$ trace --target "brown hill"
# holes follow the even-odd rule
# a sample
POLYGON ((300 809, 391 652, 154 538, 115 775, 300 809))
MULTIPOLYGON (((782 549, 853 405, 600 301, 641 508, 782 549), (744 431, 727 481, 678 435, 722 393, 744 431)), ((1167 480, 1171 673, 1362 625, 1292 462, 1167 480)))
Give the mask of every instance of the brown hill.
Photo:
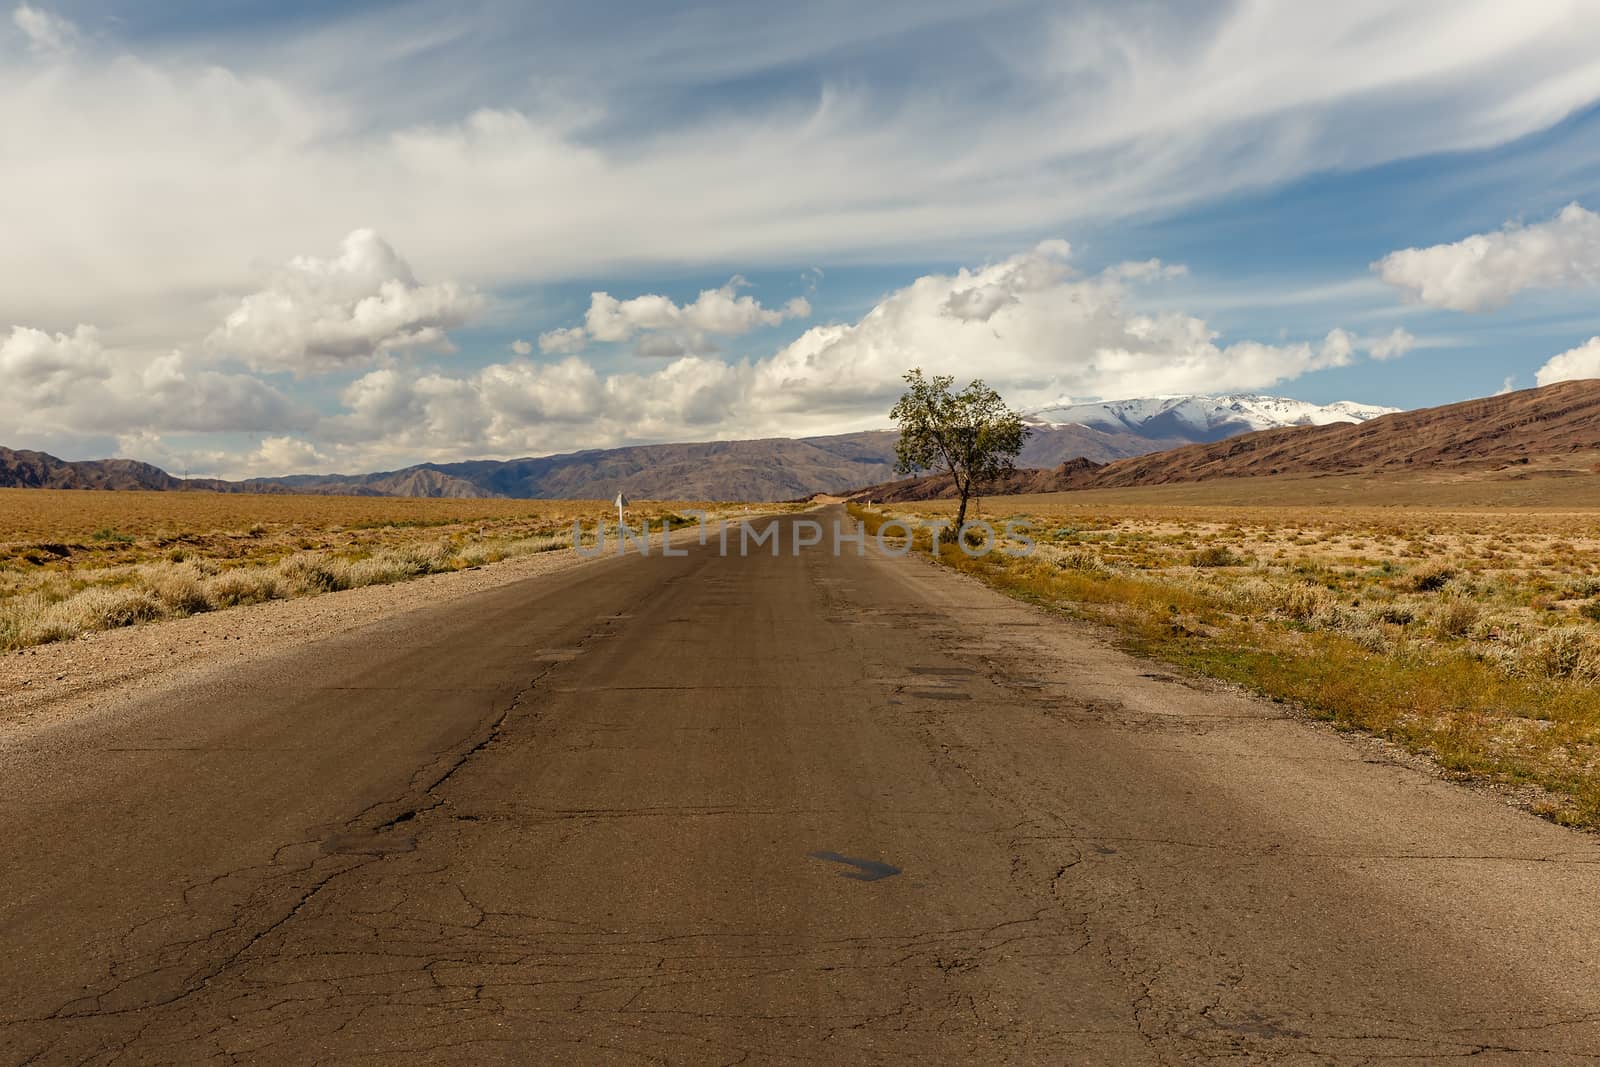
POLYGON ((152 465, 128 459, 115 459, 69 462, 43 452, 0 448, 0 487, 120 490, 148 490, 165 491, 190 488, 224 491, 233 488, 233 484, 211 479, 179 479, 152 465))
MULTIPOLYGON (((1363 423, 1289 427, 1244 434, 1213 443, 1193 444, 1102 464, 1082 460, 1045 470, 1021 469, 1005 481, 982 488, 987 495, 1130 487, 1284 475, 1312 476, 1341 474, 1489 470, 1527 465, 1536 471, 1594 468, 1594 453, 1600 453, 1600 380, 1574 381, 1433 408, 1393 413, 1363 423)), ((949 477, 927 476, 876 485, 852 493, 849 499, 889 502, 942 498, 955 495, 949 477)))
POLYGON ((1075 487, 1107 488, 1282 474, 1322 474, 1391 471, 1422 468, 1483 469, 1600 450, 1600 380, 1580 380, 1432 408, 1390 414, 1362 423, 1274 429, 1114 462, 1079 480, 1075 487))
MULTIPOLYGON (((1050 469, 1020 468, 1004 478, 995 480, 980 487, 979 496, 1049 493, 1077 487, 1104 465, 1080 457, 1050 469)), ((955 495, 953 480, 947 475, 931 475, 875 485, 849 494, 846 499, 853 502, 893 503, 947 498, 955 495)))

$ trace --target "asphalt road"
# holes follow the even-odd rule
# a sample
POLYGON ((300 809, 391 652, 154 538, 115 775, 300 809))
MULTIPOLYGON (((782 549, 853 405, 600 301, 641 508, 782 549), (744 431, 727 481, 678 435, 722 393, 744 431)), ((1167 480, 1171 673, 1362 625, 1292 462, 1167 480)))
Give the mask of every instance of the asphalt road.
POLYGON ((1579 1063, 1600 1058, 1600 855, 1596 840, 1540 822, 1253 701, 1115 652, 1090 630, 1054 620, 923 562, 785 546, 784 556, 613 559, 452 601, 42 735, 8 755, 0 791, 0 1063, 252 1063, 1369 1062, 1579 1063))

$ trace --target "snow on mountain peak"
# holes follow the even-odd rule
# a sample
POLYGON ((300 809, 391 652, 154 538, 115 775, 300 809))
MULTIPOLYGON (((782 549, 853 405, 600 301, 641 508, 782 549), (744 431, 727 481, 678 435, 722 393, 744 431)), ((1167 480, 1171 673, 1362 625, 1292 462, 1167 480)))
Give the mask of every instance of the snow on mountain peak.
POLYGON ((1289 398, 1248 394, 1227 394, 1215 396, 1187 395, 1138 398, 1124 400, 1050 405, 1029 414, 1029 421, 1045 426, 1080 425, 1109 432, 1130 433, 1151 438, 1208 441, 1250 431, 1292 426, 1363 422, 1401 409, 1344 401, 1319 405, 1289 398))

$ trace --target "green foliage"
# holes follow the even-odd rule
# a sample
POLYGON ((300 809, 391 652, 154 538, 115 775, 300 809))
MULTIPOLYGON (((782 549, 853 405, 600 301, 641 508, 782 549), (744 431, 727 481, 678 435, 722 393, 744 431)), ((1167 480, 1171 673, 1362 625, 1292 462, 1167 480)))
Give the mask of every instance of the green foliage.
POLYGON ((975 487, 1011 473, 1029 431, 1023 424, 1021 414, 1008 408, 998 392, 976 379, 960 392, 952 391, 954 377, 939 374, 929 379, 917 367, 903 376, 909 388, 890 412, 902 434, 896 446, 896 471, 904 475, 932 471, 951 476, 960 500, 956 522, 958 528, 965 520, 967 503, 975 487))

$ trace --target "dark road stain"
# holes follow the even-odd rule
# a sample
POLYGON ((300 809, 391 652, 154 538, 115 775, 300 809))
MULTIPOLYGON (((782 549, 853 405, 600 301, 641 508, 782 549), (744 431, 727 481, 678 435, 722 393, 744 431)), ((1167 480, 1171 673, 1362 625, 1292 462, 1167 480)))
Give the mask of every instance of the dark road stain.
POLYGON ((863 881, 875 881, 901 874, 901 869, 880 861, 862 859, 849 857, 830 851, 819 851, 810 854, 812 858, 852 867, 857 869, 840 872, 842 877, 863 881))
POLYGON ((417 848, 417 837, 389 833, 351 832, 333 835, 322 842, 321 850, 326 854, 341 853, 377 855, 410 852, 417 848))
POLYGON ((961 667, 913 666, 908 669, 914 674, 946 676, 972 676, 977 672, 971 668, 961 667))
POLYGON ((947 690, 909 690, 908 695, 921 698, 937 700, 960 701, 971 700, 971 695, 963 692, 947 690))

